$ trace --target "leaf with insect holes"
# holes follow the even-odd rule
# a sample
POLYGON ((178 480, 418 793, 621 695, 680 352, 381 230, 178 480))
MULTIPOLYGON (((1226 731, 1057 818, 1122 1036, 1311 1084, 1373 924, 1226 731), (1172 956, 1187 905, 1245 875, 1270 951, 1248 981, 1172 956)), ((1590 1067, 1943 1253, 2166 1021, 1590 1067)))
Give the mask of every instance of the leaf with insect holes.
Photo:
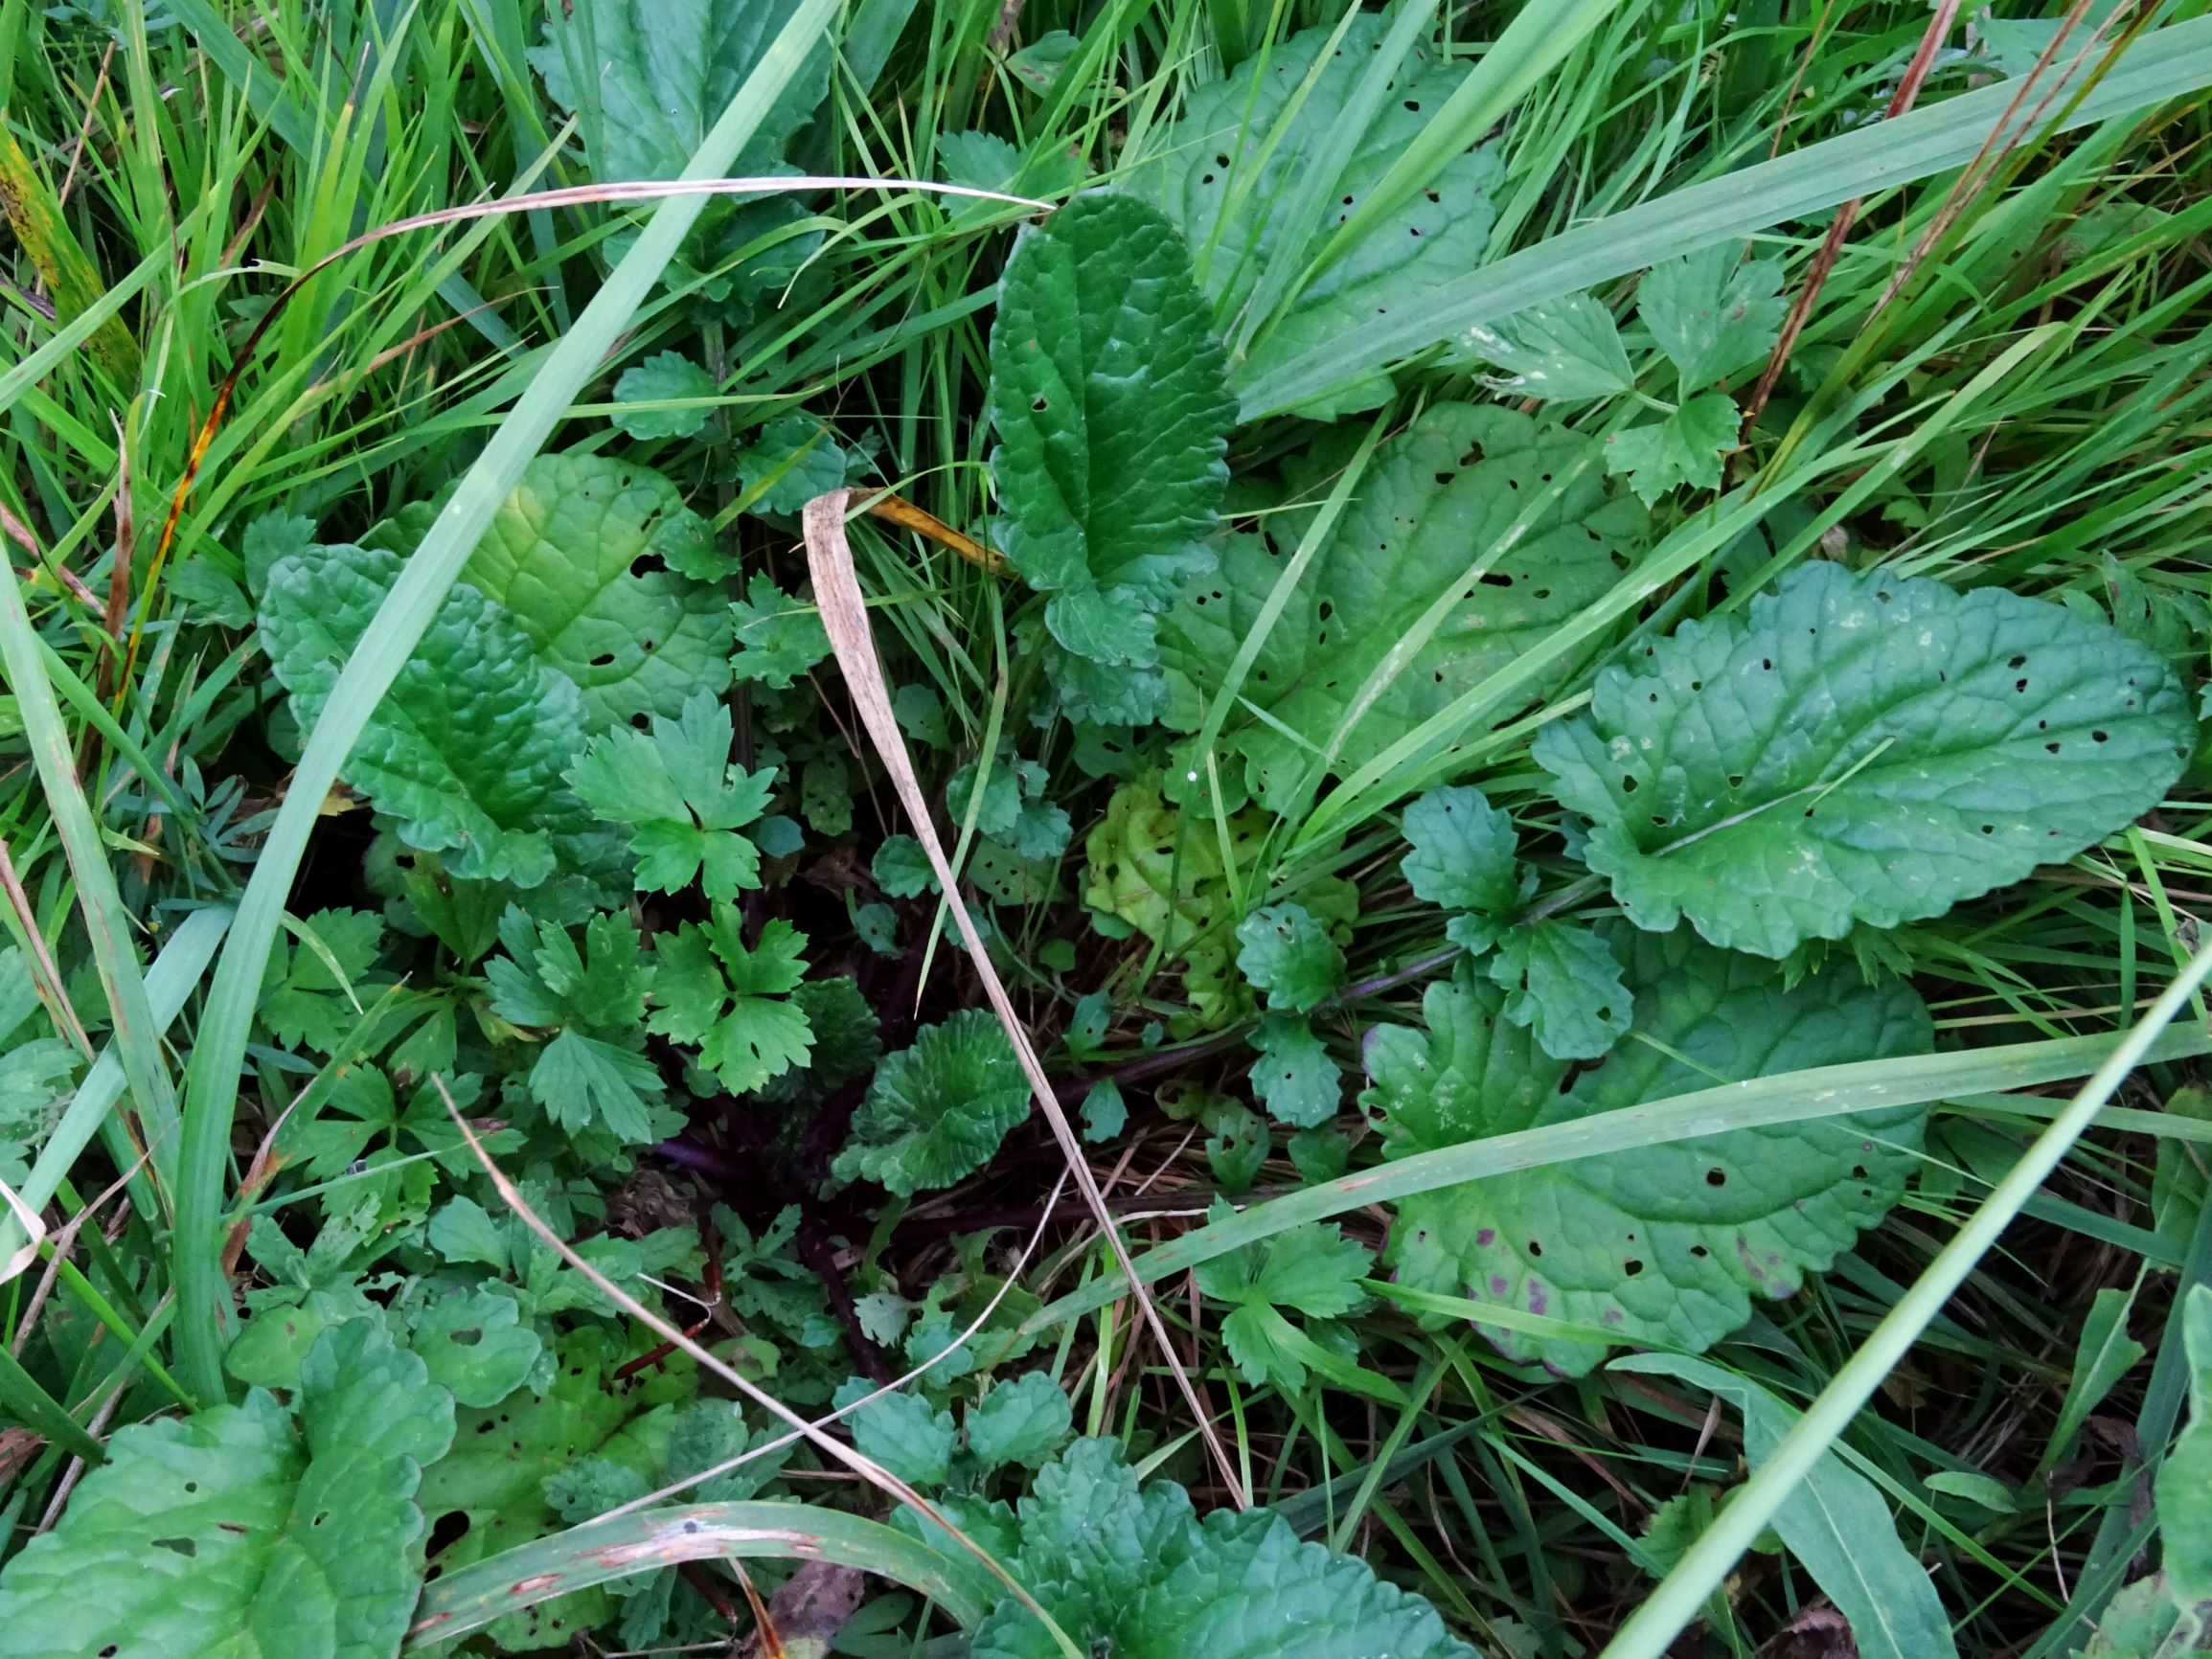
MULTIPOLYGON (((457 581, 350 753, 344 777, 394 820, 408 846, 440 853, 454 875, 536 886, 554 872, 554 835, 581 817, 561 777, 584 739, 584 715, 575 685, 543 662, 532 642, 506 612, 468 581, 457 581)), ((277 561, 268 574, 260 615, 261 640, 303 731, 318 721, 341 673, 400 572, 400 560, 392 554, 350 545, 311 546, 277 561)))
POLYGON ((979 1405, 968 1411, 965 1425, 969 1449, 987 1469, 1014 1464, 1035 1470, 1052 1457, 1072 1433, 1073 1413, 1066 1392, 1045 1372, 1032 1372, 994 1385, 979 1405))
POLYGON ((423 1358, 433 1382, 449 1390, 459 1405, 480 1408, 493 1406, 519 1388, 535 1369, 542 1350, 542 1339, 531 1326, 520 1323, 520 1307, 513 1298, 482 1287, 440 1298, 423 1307, 414 1317, 409 1346, 423 1358))
POLYGON ((1636 925, 1664 931, 1684 916, 1713 943, 1780 958, 1807 938, 1839 939, 1858 921, 1881 928, 1933 916, 2092 846, 2156 804, 2193 752, 2196 729, 2182 690, 2161 660, 2109 628, 2058 606, 1989 587, 1961 595, 1934 581, 1878 571, 1856 576, 1823 560, 1800 567, 1739 616, 1701 620, 1600 674, 1586 716, 1547 726, 1532 747, 1562 802, 1591 823, 1585 857, 1636 925))
POLYGON ((1293 1013, 1306 1014, 1341 984, 1346 959, 1323 924, 1300 904, 1286 902, 1258 910, 1238 926, 1239 966, 1254 989, 1266 993, 1268 1009, 1293 1013))
POLYGON ((1767 357, 1777 340, 1789 305, 1780 296, 1785 268, 1781 259, 1743 260, 1744 244, 1730 241, 1714 244, 1651 268, 1636 290, 1639 319, 1676 368, 1684 394, 1696 393, 1767 357))
POLYGON ((1154 614, 1169 605, 1185 577, 1212 568, 1207 548, 1227 482, 1226 439, 1235 412, 1220 352, 1176 232, 1161 216, 1127 195, 1083 195, 1020 235, 1002 279, 992 338, 991 415, 999 441, 991 461, 1003 512, 994 532, 1011 564, 1035 589, 1049 596, 1043 618, 1054 642, 1071 656, 1144 677, 1157 660, 1154 614))
POLYGON ((775 774, 772 768, 749 774, 728 761, 735 729, 730 712, 704 692, 687 701, 678 719, 653 716, 650 734, 623 727, 593 739, 567 779, 587 808, 603 822, 632 827, 629 849, 639 858, 634 880, 639 891, 675 893, 698 880, 708 899, 724 899, 760 885, 758 850, 736 830, 758 820, 768 807, 775 774))
MULTIPOLYGON (((1379 1579, 1363 1561, 1299 1539, 1286 1519, 1264 1508, 1216 1511, 1199 1521, 1183 1489, 1166 1481, 1143 1487, 1113 1440, 1079 1438, 1040 1471, 1002 1542, 1007 1563, 1081 1651, 1125 1659, 1179 1659, 1196 1654, 1263 1659, 1338 1659, 1360 1654, 1401 1659, 1474 1659, 1473 1650, 1451 1637, 1427 1601, 1379 1579)), ((1065 1649, 1026 1606, 1008 1594, 976 1629, 970 1649, 973 1659, 1059 1659, 1065 1649)))
POLYGON ((1276 1012, 1265 1013, 1247 1040, 1260 1053, 1247 1073, 1254 1091, 1272 1117, 1296 1128, 1319 1125, 1334 1115, 1341 1102, 1340 1069, 1304 1019, 1276 1012))
POLYGON ((917 1032, 913 1046, 885 1057, 851 1125, 851 1138, 834 1162, 833 1171, 839 1180, 872 1179, 901 1196, 953 1184, 986 1164, 1008 1133, 1026 1119, 1030 1106, 1029 1085, 1003 1031, 990 1011, 970 1009, 917 1032))
MULTIPOLYGON (((1701 1351, 1745 1323, 1754 1296, 1786 1297, 1889 1210, 1915 1163, 1926 1109, 1915 1107, 1727 1131, 1627 1153, 1588 1157, 1420 1194, 1400 1202, 1385 1261, 1403 1284, 1576 1323, 1623 1342, 1701 1351)), ((1739 1079, 1928 1050, 1932 1031, 1926 1008, 1904 982, 1867 985, 1854 966, 1826 968, 1789 985, 1779 969, 1750 957, 1712 949, 1682 929, 1659 936, 1613 924, 1604 931, 1635 1001, 1634 1039, 1577 1077, 1504 1016, 1505 993, 1470 962, 1424 996, 1427 1032, 1380 1026, 1366 1035, 1367 1108, 1382 1117, 1392 1156, 1589 1117, 1739 1079)), ((1507 1354, 1579 1375, 1604 1356, 1604 1342, 1484 1326, 1476 1327, 1507 1354)))
POLYGON ((1617 396, 1633 391, 1636 379, 1610 309, 1587 293, 1571 293, 1467 331, 1465 353, 1503 371, 1508 377, 1498 388, 1508 395, 1561 402, 1617 396))
POLYGON ((1690 398, 1660 421, 1615 432, 1605 438, 1605 461, 1608 473, 1627 477, 1635 495, 1648 506, 1679 484, 1701 489, 1718 489, 1722 481, 1722 457, 1738 443, 1738 415, 1735 403, 1723 394, 1703 394, 1690 398))
MULTIPOLYGON (((596 454, 541 455, 531 462, 465 567, 464 580, 508 611, 543 662, 576 684, 591 732, 627 725, 640 714, 677 715, 686 699, 698 692, 718 693, 729 685, 730 622, 725 597, 706 580, 719 574, 725 562, 705 521, 688 508, 674 483, 650 468, 596 454)), ((452 493, 450 487, 430 501, 406 507, 364 540, 401 555, 411 553, 452 493)))
POLYGON ((308 1352, 292 1408, 256 1388, 242 1402, 125 1426, 108 1442, 106 1462, 86 1474, 56 1526, 31 1538, 0 1573, 0 1622, 9 1653, 23 1659, 165 1659, 171 1655, 284 1655, 285 1659, 391 1659, 405 1633, 422 1581, 425 1514, 416 1500, 423 1470, 453 1443, 453 1398, 427 1379, 422 1360, 391 1343, 378 1319, 356 1319, 324 1331, 308 1352))
POLYGON ((733 904, 718 900, 706 924, 687 923, 655 939, 656 1006, 646 1024, 654 1033, 700 1048, 700 1062, 733 1094, 746 1094, 810 1058, 813 1038, 805 1010, 789 996, 804 977, 807 936, 780 918, 764 923, 756 945, 744 945, 742 917, 733 904))
MULTIPOLYGON (((1346 729, 1334 767, 1341 774, 1368 761, 1609 592, 1642 549, 1647 520, 1641 507, 1608 485, 1595 440, 1504 408, 1441 403, 1381 446, 1259 652, 1240 695, 1266 717, 1230 718, 1221 743, 1243 760, 1247 786, 1269 807, 1291 800, 1341 726, 1346 729), (1430 606, 1448 599, 1440 625, 1417 651, 1406 641, 1430 606), (1396 672, 1368 704, 1356 704, 1372 674, 1389 665, 1396 672)), ((1220 570, 1190 585, 1163 625, 1163 659, 1194 730, 1311 521, 1309 506, 1267 514, 1262 531, 1222 537, 1220 570)), ((1532 694, 1558 684, 1572 667, 1564 664, 1531 688, 1532 694)))
POLYGON ((1515 1024, 1532 1030, 1542 1052, 1556 1059, 1590 1059, 1604 1056, 1630 1026, 1633 999, 1622 982, 1620 965, 1605 940, 1585 924, 1558 919, 1548 919, 1506 930, 1485 966, 1492 980, 1509 992, 1502 1012, 1515 1024))
MULTIPOLYGON (((1333 46, 1334 24, 1307 29, 1188 97, 1182 119, 1162 128, 1124 177, 1124 188, 1161 208, 1181 230, 1218 326, 1226 332, 1238 322, 1268 264, 1287 255, 1303 273, 1453 92, 1466 73, 1426 40, 1415 42, 1392 79, 1380 104, 1357 136, 1325 211, 1300 247, 1285 248, 1302 185, 1344 139, 1349 105, 1392 20, 1387 12, 1359 12, 1333 46)), ((1240 383, 1265 376, 1356 322, 1419 308, 1432 290, 1483 261, 1495 216, 1490 193, 1500 172, 1494 151, 1485 148, 1448 158, 1408 201, 1378 220, 1357 242, 1291 296, 1231 371, 1240 383)), ((1307 412, 1321 420, 1379 405, 1390 396, 1389 378, 1377 374, 1307 412)))
POLYGON ((642 440, 695 437, 705 425, 713 410, 695 402, 717 397, 718 389, 712 375, 679 352, 666 351, 631 366, 615 381, 613 423, 629 437, 642 440), (696 406, 677 408, 644 408, 636 405, 693 401, 696 406))

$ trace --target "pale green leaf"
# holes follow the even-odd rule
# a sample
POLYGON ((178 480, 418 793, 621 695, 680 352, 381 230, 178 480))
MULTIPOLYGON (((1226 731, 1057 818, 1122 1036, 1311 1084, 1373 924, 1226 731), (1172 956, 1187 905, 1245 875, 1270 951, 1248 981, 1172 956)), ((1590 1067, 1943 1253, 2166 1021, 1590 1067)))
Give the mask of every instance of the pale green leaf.
POLYGON ((850 472, 850 458, 822 422, 802 415, 787 415, 768 421, 752 442, 737 450, 732 464, 754 511, 789 515, 798 513, 814 497, 845 486, 850 472))
POLYGON ((1499 388, 1510 395, 1561 402, 1616 396, 1633 391, 1635 377, 1611 312, 1591 295, 1577 292, 1527 309, 1492 325, 1477 325, 1466 332, 1468 353, 1503 371, 1507 377, 1499 388))
MULTIPOLYGON (((1714 1134, 1627 1154, 1596 1156, 1426 1193, 1401 1202, 1385 1261, 1405 1284, 1610 1331, 1620 1340, 1700 1351, 1748 1319, 1754 1296, 1788 1296, 1890 1208, 1914 1166, 1926 1112, 1918 1107, 1714 1134)), ((1608 934, 1636 1005, 1634 1031, 1604 1063, 1576 1077, 1503 1016, 1504 993, 1469 962, 1425 994, 1427 1034, 1381 1026, 1367 1036, 1368 1107, 1382 1114, 1392 1155, 1581 1119, 1731 1080, 1927 1050, 1931 1024, 1916 994, 1899 981, 1868 986, 1852 966, 1809 974, 1791 988, 1772 966, 1705 946, 1684 931, 1656 936, 1615 926, 1608 934)), ((1603 1344, 1480 1325, 1476 1328, 1507 1353, 1579 1375, 1603 1356, 1603 1344)))
POLYGON ((1592 823, 1586 857, 1638 926, 1666 930, 1684 915, 1713 943, 1780 958, 1807 938, 1839 938, 1858 920, 1881 927, 1932 916, 2089 847, 2156 804, 2193 751, 2195 731, 2182 692, 2161 661, 2111 630, 2057 606, 1989 587, 1961 595, 1934 582, 1813 562, 1751 603, 1748 615, 1687 623, 1670 639, 1601 673, 1587 717, 1547 726, 1533 745, 1561 800, 1592 823))
POLYGON ((1341 1100, 1340 1070, 1321 1040, 1301 1018, 1275 1012, 1265 1014, 1247 1040, 1260 1052, 1248 1073, 1255 1095, 1263 1102, 1271 1117, 1294 1127, 1311 1127, 1327 1121, 1336 1113, 1341 1100))
POLYGON ((1524 880, 1516 865, 1517 839, 1510 815, 1491 806, 1481 791, 1471 786, 1444 786, 1430 791, 1407 805, 1401 825, 1409 849, 1400 867, 1417 898, 1448 909, 1461 911, 1489 921, 1503 922, 1521 905, 1533 888, 1533 877, 1524 880))
MULTIPOLYGON (((935 1486, 945 1481, 957 1438, 950 1413, 934 1409, 917 1395, 895 1391, 859 1407, 848 1419, 856 1449, 908 1483, 935 1486)), ((855 1376, 837 1390, 832 1402, 841 1409, 876 1392, 874 1383, 855 1376)))
POLYGON ((830 643, 816 607, 783 592, 764 574, 755 573, 749 580, 746 598, 733 602, 736 652, 732 670, 738 680, 764 684, 772 690, 787 690, 793 682, 830 655, 830 643))
POLYGON ((1654 266, 1642 278, 1637 290, 1638 317, 1676 368, 1684 394, 1696 393, 1767 357, 1778 338, 1789 305, 1779 296, 1785 269, 1781 259, 1744 260, 1744 243, 1722 242, 1654 266))
POLYGON ((512 1298, 487 1288, 442 1297, 426 1306, 415 1318, 410 1344, 427 1366, 431 1381, 448 1390, 460 1405, 482 1408, 494 1405, 520 1387, 536 1364, 543 1347, 537 1331, 520 1322, 520 1306, 512 1298))

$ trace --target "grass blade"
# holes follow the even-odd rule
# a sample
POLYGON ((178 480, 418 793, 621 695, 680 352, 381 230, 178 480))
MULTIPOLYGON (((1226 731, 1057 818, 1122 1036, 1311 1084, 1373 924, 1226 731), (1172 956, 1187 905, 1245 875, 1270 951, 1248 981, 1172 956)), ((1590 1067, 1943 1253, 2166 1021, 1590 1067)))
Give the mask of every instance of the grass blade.
POLYGON ((965 1628, 978 1624, 997 1598, 981 1572, 879 1522, 838 1511, 786 1501, 752 1501, 660 1508, 595 1521, 519 1546, 442 1577, 425 1587, 403 1651, 420 1652, 438 1648, 523 1607, 588 1587, 685 1561, 755 1558, 792 1560, 822 1559, 877 1575, 932 1598, 965 1628))
POLYGON ((1661 1659, 1741 1557, 1897 1366, 2028 1200, 2036 1193, 2132 1070, 2157 1056, 2162 1035, 2212 970, 2212 943, 2207 943, 1977 1209, 1820 1395, 1784 1440, 1604 1650, 1601 1659, 1661 1659))
MULTIPOLYGON (((326 796, 376 707, 413 651, 495 513, 650 292, 709 198, 678 194, 664 201, 569 332, 555 347, 413 555, 343 671, 311 734, 239 907, 194 1045, 188 1081, 176 1239, 179 1357, 187 1385, 206 1398, 222 1396, 222 1191, 239 1075, 258 989, 292 881, 326 796)), ((834 16, 839 0, 803 0, 680 175, 686 181, 725 174, 834 16)))
MULTIPOLYGON (((1730 1083, 1580 1120, 1490 1137, 1408 1157, 1262 1202, 1146 1253, 1135 1261, 1136 1278, 1149 1284, 1307 1221, 1322 1220, 1376 1203, 1519 1170, 1728 1131, 1940 1101, 1963 1094, 2025 1088, 2081 1075, 2114 1055, 2111 1035, 2104 1034, 1822 1067, 1730 1083)), ((1109 1274, 1032 1314, 1021 1329, 1032 1335, 1103 1307, 1128 1292, 1121 1276, 1109 1274)), ((2212 1034, 2191 1031, 2148 1038, 2128 1064, 2212 1053, 2212 1034)))
MULTIPOLYGON (((2001 82, 1673 193, 1575 228, 1488 265, 1436 291, 1419 310, 1370 320, 1241 390, 1241 418, 1248 421, 1313 400, 1332 389, 1475 326, 1556 297, 1622 277, 1663 261, 1972 162, 2012 102, 2018 88, 2001 82)), ((2107 77, 2054 124, 2063 132, 2150 106, 2212 84, 2212 18, 2157 30, 2123 54, 2107 77)))

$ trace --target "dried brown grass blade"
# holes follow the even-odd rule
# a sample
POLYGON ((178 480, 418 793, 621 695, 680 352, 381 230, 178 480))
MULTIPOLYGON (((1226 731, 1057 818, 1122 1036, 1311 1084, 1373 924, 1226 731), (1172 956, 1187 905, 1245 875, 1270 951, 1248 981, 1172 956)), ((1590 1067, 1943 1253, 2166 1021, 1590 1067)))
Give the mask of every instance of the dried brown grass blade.
POLYGON ((958 885, 924 797, 892 706, 844 531, 848 511, 867 502, 865 490, 835 490, 813 499, 804 511, 804 529, 816 604, 856 709, 928 857, 963 942, 1089 1210, 1099 1225, 1182 1393, 1223 1481, 1241 1509, 1251 1503, 1236 1467, 1215 1431, 1205 1403, 1176 1352, 1156 1306, 1137 1277, 1128 1248, 1066 1116, 958 893, 958 885))

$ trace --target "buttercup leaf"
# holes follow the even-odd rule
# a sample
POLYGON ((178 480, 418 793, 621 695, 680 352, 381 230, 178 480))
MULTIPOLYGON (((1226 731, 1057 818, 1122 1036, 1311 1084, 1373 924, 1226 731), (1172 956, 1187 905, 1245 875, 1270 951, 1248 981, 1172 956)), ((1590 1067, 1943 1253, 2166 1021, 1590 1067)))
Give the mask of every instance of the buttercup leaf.
POLYGON ((1766 357, 1777 340, 1789 306, 1779 295, 1785 269, 1780 259, 1744 261, 1742 243, 1721 242, 1653 267, 1642 279, 1637 289, 1638 317, 1676 366, 1684 393, 1695 393, 1766 357))
POLYGON ((1551 401, 1570 401, 1621 395, 1634 390, 1634 375, 1610 310, 1589 294, 1574 293, 1504 318, 1494 325, 1471 328, 1465 336, 1474 355, 1503 371, 1508 377, 1501 389, 1511 394, 1551 401))

